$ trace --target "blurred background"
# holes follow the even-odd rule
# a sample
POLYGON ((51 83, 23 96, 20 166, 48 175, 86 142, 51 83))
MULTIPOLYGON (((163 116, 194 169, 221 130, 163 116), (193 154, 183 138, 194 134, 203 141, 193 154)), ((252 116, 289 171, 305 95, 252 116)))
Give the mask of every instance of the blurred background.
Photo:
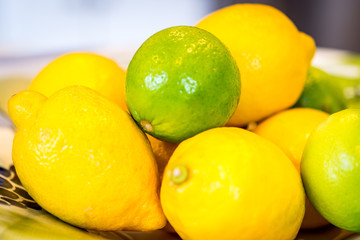
POLYGON ((353 53, 360 53, 360 0, 265 0, 249 1, 227 0, 29 0, 0 0, 0 109, 6 112, 8 99, 12 94, 28 88, 30 81, 50 62, 60 55, 75 51, 87 51, 100 54, 116 61, 121 67, 126 68, 137 48, 151 35, 165 28, 178 25, 194 25, 208 14, 218 9, 237 3, 261 3, 273 6, 284 12, 294 22, 298 29, 310 35, 315 39, 318 49, 311 65, 319 67, 329 73, 354 78, 360 78, 360 55, 349 54, 346 50, 353 53))
POLYGON ((274 0, 252 1, 218 0, 81 0, 0 0, 0 60, 19 57, 59 53, 76 50, 109 49, 135 49, 152 34, 164 28, 177 25, 193 25, 208 13, 231 4, 247 2, 252 3, 262 3, 274 6, 289 16, 300 30, 309 34, 315 39, 318 47, 336 48, 360 53, 360 0, 274 0))

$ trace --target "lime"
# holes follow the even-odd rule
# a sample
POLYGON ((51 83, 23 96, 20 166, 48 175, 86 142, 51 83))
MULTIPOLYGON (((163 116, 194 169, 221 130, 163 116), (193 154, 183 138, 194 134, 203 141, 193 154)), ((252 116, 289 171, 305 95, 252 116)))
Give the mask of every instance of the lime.
POLYGON ((313 131, 309 138, 304 151, 301 162, 301 173, 307 195, 312 204, 323 217, 335 226, 349 231, 360 232, 360 193, 359 189, 360 181, 360 143, 359 139, 360 127, 360 109, 347 109, 333 114, 313 131))
POLYGON ((348 108, 353 108, 356 104, 360 102, 359 91, 360 81, 357 79, 352 79, 340 76, 336 76, 328 73, 316 67, 311 67, 308 72, 306 83, 303 91, 300 97, 295 105, 297 107, 303 107, 312 108, 328 112, 329 113, 334 113, 342 110, 348 108))
POLYGON ((341 76, 334 76, 335 80, 336 78, 337 87, 342 90, 343 96, 345 100, 346 106, 346 108, 360 108, 360 78, 353 78, 341 76))
POLYGON ((237 106, 240 95, 240 74, 235 61, 229 51, 218 38, 206 31, 195 27, 187 26, 176 26, 157 32, 144 42, 134 55, 128 67, 125 88, 125 94, 127 105, 133 117, 144 131, 155 137, 168 142, 179 142, 209 128, 224 126, 233 114, 237 106))

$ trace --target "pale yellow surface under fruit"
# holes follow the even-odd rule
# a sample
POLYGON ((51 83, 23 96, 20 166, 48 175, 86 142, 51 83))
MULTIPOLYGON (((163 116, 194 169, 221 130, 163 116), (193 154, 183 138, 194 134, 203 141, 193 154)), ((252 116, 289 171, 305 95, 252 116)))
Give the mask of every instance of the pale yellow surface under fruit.
POLYGON ((35 99, 43 99, 39 93, 32 91, 26 91, 18 93, 9 100, 9 104, 11 116, 18 128, 13 145, 13 160, 19 178, 30 195, 46 210, 63 220, 79 227, 101 230, 117 230, 124 229, 149 231, 161 228, 165 225, 166 220, 162 212, 158 195, 159 180, 157 166, 149 143, 144 134, 137 126, 129 115, 115 104, 88 88, 81 86, 73 86, 62 89, 43 102, 35 99), (35 112, 25 119, 19 110, 12 111, 18 106, 24 106, 26 112, 30 110, 35 112))
POLYGON ((30 85, 29 89, 37 91, 48 97, 64 87, 75 85, 82 85, 90 88, 94 90, 116 103, 125 110, 127 109, 124 96, 125 94, 125 71, 112 60, 108 58, 95 54, 89 53, 70 53, 61 56, 52 61, 44 68, 40 72, 33 80, 30 85))
POLYGON ((183 239, 192 240, 205 239, 209 240, 250 239, 294 239, 298 232, 304 213, 305 198, 300 176, 286 155, 275 145, 269 141, 251 132, 238 128, 216 128, 199 134, 182 142, 174 152, 165 170, 161 190, 161 201, 166 217, 183 239), (181 183, 176 184, 173 180, 175 174, 173 170, 178 167, 187 169, 188 177, 181 183))
POLYGON ((258 121, 274 113, 292 106, 296 101, 302 92, 305 82, 307 70, 315 51, 315 43, 311 37, 303 33, 298 31, 296 27, 287 16, 278 10, 270 6, 258 4, 237 4, 219 10, 207 16, 198 23, 197 26, 209 31, 219 38, 229 49, 236 61, 240 71, 242 87, 240 101, 237 109, 227 125, 233 126, 243 126, 253 121, 258 121))
MULTIPOLYGON (((305 108, 295 108, 293 109, 285 110, 270 117, 259 124, 254 132, 259 135, 268 139, 280 147, 292 161, 297 170, 300 172, 300 165, 301 159, 307 140, 311 133, 317 126, 328 118, 329 114, 315 109, 305 108)), ((327 225, 328 223, 313 207, 310 202, 306 198, 306 210, 304 219, 302 224, 302 228, 309 229, 321 227, 327 225)))

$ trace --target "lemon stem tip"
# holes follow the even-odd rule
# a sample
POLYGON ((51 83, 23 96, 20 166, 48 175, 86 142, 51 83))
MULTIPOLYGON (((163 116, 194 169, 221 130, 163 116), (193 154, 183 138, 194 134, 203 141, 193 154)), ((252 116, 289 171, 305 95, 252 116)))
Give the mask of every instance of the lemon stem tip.
POLYGON ((179 166, 174 167, 171 174, 171 178, 172 182, 176 184, 180 184, 186 181, 188 177, 188 170, 186 166, 182 165, 177 165, 179 166))

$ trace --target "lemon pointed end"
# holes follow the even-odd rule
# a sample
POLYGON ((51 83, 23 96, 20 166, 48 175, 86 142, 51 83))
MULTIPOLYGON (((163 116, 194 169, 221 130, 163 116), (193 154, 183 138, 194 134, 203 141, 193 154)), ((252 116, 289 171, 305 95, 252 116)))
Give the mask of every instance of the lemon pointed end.
POLYGON ((38 111, 47 98, 40 93, 33 91, 29 90, 25 90, 18 93, 14 95, 9 99, 8 104, 8 111, 11 118, 16 127, 18 128, 31 121, 32 117, 35 116, 38 111))
POLYGON ((306 55, 306 59, 310 65, 310 63, 315 54, 316 50, 316 44, 313 38, 305 33, 301 32, 298 33, 300 33, 300 37, 304 47, 307 54, 306 55))

